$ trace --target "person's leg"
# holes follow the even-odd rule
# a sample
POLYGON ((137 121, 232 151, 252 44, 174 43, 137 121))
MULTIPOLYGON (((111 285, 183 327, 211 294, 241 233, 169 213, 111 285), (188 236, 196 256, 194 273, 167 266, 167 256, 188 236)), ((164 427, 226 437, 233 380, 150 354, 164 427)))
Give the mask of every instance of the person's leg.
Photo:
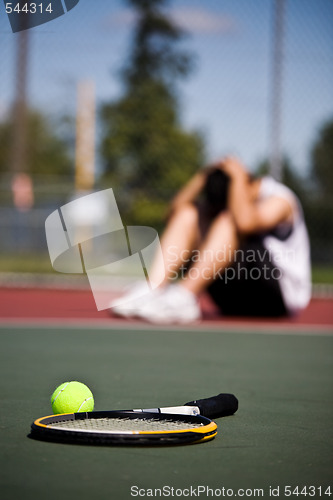
POLYGON ((125 317, 135 316, 144 304, 149 303, 163 292, 167 283, 178 278, 179 267, 185 266, 190 262, 192 250, 198 246, 200 238, 199 217, 198 209, 195 205, 187 204, 173 214, 161 239, 161 252, 158 252, 149 271, 149 281, 151 284, 160 283, 158 288, 153 287, 152 294, 147 298, 147 282, 138 282, 122 295, 119 302, 119 298, 110 303, 110 309, 112 313, 125 317))
MULTIPOLYGON (((192 253, 192 262, 184 277, 180 276, 176 284, 165 287, 164 291, 152 302, 146 302, 138 312, 138 316, 151 322, 162 323, 187 323, 195 321, 201 318, 201 313, 198 295, 215 279, 217 274, 222 276, 224 269, 232 263, 234 251, 238 246, 237 232, 232 219, 228 213, 223 213, 215 218, 211 224, 201 244, 197 247, 193 232, 187 233, 187 237, 182 236, 181 240, 182 244, 178 243, 177 247, 180 251, 178 261, 173 259, 172 265, 184 264, 183 251, 184 247, 188 251, 195 246, 198 250, 197 254, 192 253)), ((169 238, 173 231, 169 232, 163 240, 164 251, 170 250, 170 246, 175 244, 173 238, 169 238)), ((179 219, 177 226, 180 232, 184 231, 183 223, 178 225, 179 219)), ((172 275, 176 268, 172 267, 172 275)), ((197 222, 192 226, 197 228, 197 222)))
MULTIPOLYGON (((164 284, 177 278, 179 269, 190 262, 192 251, 198 247, 200 241, 199 218, 198 210, 193 204, 189 204, 176 211, 169 222, 161 238, 161 246, 165 271, 165 275, 164 284)), ((158 266, 161 265, 160 261, 156 260, 150 273, 150 278, 153 282, 155 276, 160 276, 160 270, 158 266)))
POLYGON ((181 284, 186 289, 196 295, 198 295, 210 285, 214 280, 219 278, 227 267, 233 264, 234 260, 234 255, 239 246, 239 239, 235 225, 232 218, 228 212, 224 212, 215 218, 205 238, 199 248, 198 257, 188 271, 181 284))
POLYGON ((166 291, 152 304, 147 303, 139 312, 140 317, 149 321, 159 323, 188 323, 200 319, 201 313, 197 295, 206 289, 224 314, 240 315, 277 316, 285 314, 281 293, 278 283, 266 276, 267 272, 270 268, 265 261, 268 257, 268 253, 261 243, 252 243, 250 238, 241 242, 232 218, 229 213, 225 212, 215 218, 210 227, 199 248, 198 257, 194 261, 184 278, 179 280, 176 285, 166 286, 166 291), (253 262, 254 253, 256 258, 253 262))

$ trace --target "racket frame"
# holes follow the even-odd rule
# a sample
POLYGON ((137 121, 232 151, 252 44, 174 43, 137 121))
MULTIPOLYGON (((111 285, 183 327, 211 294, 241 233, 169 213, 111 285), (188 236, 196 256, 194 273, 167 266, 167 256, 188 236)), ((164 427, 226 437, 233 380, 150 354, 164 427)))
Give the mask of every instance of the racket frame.
POLYGON ((42 440, 76 444, 117 445, 168 445, 196 443, 201 443, 213 439, 217 433, 217 427, 216 423, 207 418, 200 415, 188 415, 167 413, 138 411, 134 410, 126 410, 122 411, 100 411, 73 413, 53 415, 42 417, 37 419, 32 423, 30 437, 42 440), (117 431, 109 432, 100 430, 67 429, 60 427, 50 426, 51 423, 80 420, 104 418, 143 419, 141 420, 150 419, 158 421, 165 420, 176 420, 178 415, 181 421, 188 423, 201 424, 201 426, 197 427, 173 430, 139 431, 135 430, 131 431, 117 431))

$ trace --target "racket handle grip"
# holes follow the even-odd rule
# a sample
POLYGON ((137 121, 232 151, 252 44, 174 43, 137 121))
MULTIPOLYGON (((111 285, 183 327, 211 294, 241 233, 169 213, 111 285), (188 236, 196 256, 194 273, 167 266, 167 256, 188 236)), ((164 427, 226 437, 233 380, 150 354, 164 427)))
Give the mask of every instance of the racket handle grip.
POLYGON ((196 406, 200 409, 200 414, 209 418, 215 418, 227 416, 234 414, 238 408, 238 401, 236 397, 232 394, 222 393, 216 396, 208 398, 185 403, 185 406, 196 406))

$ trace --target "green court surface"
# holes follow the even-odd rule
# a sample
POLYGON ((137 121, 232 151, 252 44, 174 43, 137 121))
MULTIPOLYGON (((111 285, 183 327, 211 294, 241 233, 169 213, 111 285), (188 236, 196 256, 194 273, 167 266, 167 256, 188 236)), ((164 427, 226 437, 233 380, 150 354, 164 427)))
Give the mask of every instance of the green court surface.
POLYGON ((171 331, 161 330, 138 331, 127 329, 32 328, 3 327, 0 331, 1 381, 1 496, 2 500, 21 499, 115 499, 146 498, 189 497, 210 498, 238 496, 271 498, 270 489, 280 487, 280 498, 285 498, 284 487, 308 487, 300 497, 329 498, 326 488, 332 484, 332 424, 333 410, 332 357, 333 337, 327 334, 232 332, 206 332, 198 330, 171 331), (234 393, 239 398, 239 411, 233 416, 216 420, 219 431, 214 441, 203 444, 174 447, 96 447, 40 442, 27 438, 32 420, 52 413, 49 398, 54 388, 65 380, 79 380, 89 385, 95 396, 95 409, 101 410, 174 405, 224 392, 234 393))

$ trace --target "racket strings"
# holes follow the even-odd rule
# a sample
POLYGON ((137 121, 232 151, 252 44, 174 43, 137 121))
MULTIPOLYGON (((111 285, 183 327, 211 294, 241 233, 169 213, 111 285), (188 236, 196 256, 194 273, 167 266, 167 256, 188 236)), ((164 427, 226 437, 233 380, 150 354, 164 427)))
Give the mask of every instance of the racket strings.
POLYGON ((135 419, 131 418, 89 418, 89 419, 61 421, 49 424, 46 426, 52 429, 74 430, 92 432, 123 432, 130 431, 134 432, 165 431, 185 430, 188 429, 199 428, 204 425, 201 423, 185 422, 181 420, 170 420, 172 419, 159 420, 151 418, 139 418, 135 419))

